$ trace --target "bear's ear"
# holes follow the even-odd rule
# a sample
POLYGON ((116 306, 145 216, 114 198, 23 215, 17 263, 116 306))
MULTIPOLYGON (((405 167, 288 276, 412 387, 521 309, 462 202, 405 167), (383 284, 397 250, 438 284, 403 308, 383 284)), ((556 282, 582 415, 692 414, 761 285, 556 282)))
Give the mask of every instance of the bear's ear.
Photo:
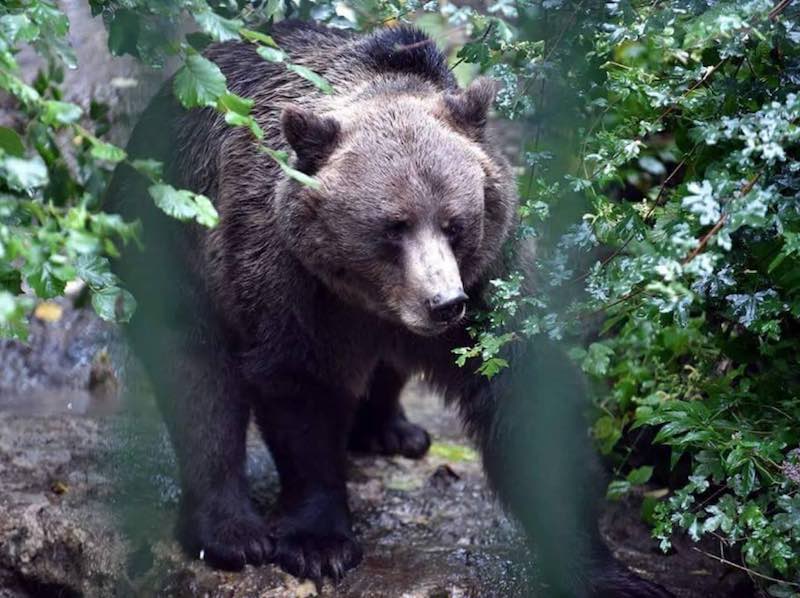
POLYGON ((488 114, 497 92, 497 82, 487 77, 479 77, 472 82, 463 92, 444 95, 444 102, 448 118, 453 124, 475 140, 482 140, 488 114))
POLYGON ((297 162, 295 167, 306 174, 313 175, 329 156, 338 142, 341 128, 337 120, 331 117, 321 117, 301 108, 294 106, 288 106, 283 111, 281 117, 281 127, 285 138, 297 155, 297 162))

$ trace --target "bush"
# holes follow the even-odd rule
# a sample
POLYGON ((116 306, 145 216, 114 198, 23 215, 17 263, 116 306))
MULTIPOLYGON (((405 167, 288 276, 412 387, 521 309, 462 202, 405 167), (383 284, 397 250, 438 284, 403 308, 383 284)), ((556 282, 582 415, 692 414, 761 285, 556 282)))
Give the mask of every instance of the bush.
MULTIPOLYGON (((799 143, 800 12, 788 2, 611 2, 587 9, 546 1, 559 24, 541 37, 523 36, 480 57, 484 66, 508 74, 512 89, 535 90, 541 80, 542 95, 516 97, 505 105, 511 116, 525 116, 540 124, 536 138, 527 144, 522 235, 539 235, 537 274, 543 293, 525 297, 520 274, 496 282, 487 325, 475 327, 476 345, 460 350, 460 360, 482 356, 481 372, 491 376, 504 365, 498 349, 518 336, 542 333, 571 342, 573 355, 593 380, 596 414, 592 431, 600 449, 615 458, 618 478, 609 486, 609 497, 616 498, 650 479, 655 461, 634 469, 626 465, 635 439, 645 429, 656 430, 654 442, 671 448, 671 464, 688 463, 689 478, 662 502, 646 499, 646 510, 663 549, 669 548, 672 534, 714 535, 727 547, 741 547, 742 565, 774 595, 790 595, 799 586, 774 582, 800 580, 800 373, 797 338, 800 331, 800 182, 799 143), (508 54, 535 47, 540 39, 544 46, 528 70, 508 67, 508 54), (575 217, 574 206, 583 206, 584 213, 575 217)), ((543 22, 543 7, 528 17, 543 22)))
MULTIPOLYGON (((685 532, 695 539, 711 534, 742 551, 742 564, 776 596, 791 595, 800 576, 800 373, 796 338, 800 329, 800 169, 798 165, 800 56, 799 10, 789 1, 624 0, 604 2, 553 0, 498 0, 483 12, 446 3, 405 0, 221 3, 204 1, 89 0, 108 27, 110 52, 133 55, 156 69, 174 57, 180 64, 174 88, 185 107, 212 106, 233 126, 246 126, 258 144, 263 134, 249 115, 250 101, 227 92, 221 71, 199 53, 209 41, 241 38, 256 45, 263 59, 279 62, 327 92, 328 84, 317 74, 290 63, 268 35, 269 22, 289 16, 320 19, 339 27, 362 29, 412 19, 442 40, 444 31, 455 31, 467 41, 451 57, 460 80, 485 71, 504 83, 496 108, 526 131, 519 186, 523 200, 518 238, 535 237, 538 247, 533 265, 540 292, 526 295, 522 272, 493 282, 490 312, 475 319, 474 346, 458 350, 457 361, 490 377, 505 366, 500 349, 521 336, 541 334, 563 339, 592 380, 595 410, 592 431, 601 451, 612 459, 618 477, 608 489, 613 499, 648 481, 659 462, 628 463, 638 435, 654 429, 654 442, 671 449, 670 465, 687 464, 691 474, 664 500, 645 498, 648 517, 664 549, 674 534, 685 532)), ((81 278, 91 291, 94 308, 105 318, 127 320, 135 303, 110 270, 108 260, 136 236, 136 225, 101 211, 101 195, 111 166, 128 158, 104 139, 108 124, 98 103, 86 114, 61 98, 62 71, 73 64, 64 15, 47 0, 10 0, 0 8, 0 84, 24 114, 24 127, 0 127, 0 330, 21 337, 33 299, 61 295, 68 281, 81 278), (32 84, 23 82, 14 56, 22 44, 32 44, 47 64, 32 84)), ((139 160, 132 165, 153 179, 152 198, 167 214, 213 226, 217 217, 208 199, 163 183, 158 163, 139 160)), ((287 155, 262 147, 290 175, 315 184, 288 165, 287 155)))

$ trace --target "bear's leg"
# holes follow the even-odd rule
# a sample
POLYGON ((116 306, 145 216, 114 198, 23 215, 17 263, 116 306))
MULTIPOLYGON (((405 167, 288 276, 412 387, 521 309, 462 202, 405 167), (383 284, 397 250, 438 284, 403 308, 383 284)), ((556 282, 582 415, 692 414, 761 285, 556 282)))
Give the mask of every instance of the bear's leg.
POLYGON ((244 471, 246 431, 249 418, 249 406, 237 381, 239 376, 220 339, 198 343, 187 340, 184 334, 162 332, 158 334, 151 333, 137 343, 140 355, 152 377, 161 408, 168 426, 179 464, 182 487, 177 533, 179 541, 190 556, 203 559, 218 568, 237 570, 243 568, 245 563, 260 564, 270 559, 272 552, 269 530, 262 516, 256 512, 250 500, 244 471))
POLYGON ((265 388, 265 392, 253 407, 257 421, 277 466, 281 485, 279 500, 271 524, 275 547, 274 562, 294 576, 319 581, 325 576, 337 579, 361 561, 362 551, 352 531, 346 486, 346 452, 347 438, 357 402, 356 397, 315 382, 312 374, 298 373, 278 376, 265 388))
POLYGON ((561 597, 626 598, 667 597, 672 595, 659 586, 637 577, 614 558, 602 539, 597 526, 598 507, 603 475, 588 439, 582 412, 586 405, 580 374, 559 347, 543 338, 518 343, 507 355, 509 366, 490 380, 472 373, 472 367, 455 368, 451 362, 434 375, 448 390, 448 399, 458 401, 465 425, 479 443, 487 476, 504 504, 521 524, 536 552, 535 558, 543 580, 550 587, 546 596, 561 597))
POLYGON ((401 455, 415 460, 424 456, 430 445, 429 434, 421 427, 409 422, 398 400, 407 378, 386 364, 380 363, 373 374, 367 396, 361 402, 356 413, 349 441, 349 447, 352 451, 389 455, 401 455))

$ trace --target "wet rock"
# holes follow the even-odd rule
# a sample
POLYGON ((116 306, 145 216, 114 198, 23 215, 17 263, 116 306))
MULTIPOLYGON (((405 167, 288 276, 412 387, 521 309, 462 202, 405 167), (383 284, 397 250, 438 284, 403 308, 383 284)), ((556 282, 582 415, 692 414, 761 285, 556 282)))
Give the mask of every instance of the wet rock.
POLYGON ((117 533, 109 512, 102 504, 94 502, 90 497, 104 494, 103 478, 88 475, 99 452, 98 421, 53 418, 41 419, 0 412, 0 464, 0 488, 0 562, 0 596, 105 596, 112 595, 117 586, 125 551, 125 540, 117 533))
POLYGON ((101 320, 92 311, 72 308, 70 299, 63 298, 49 304, 58 306, 57 318, 52 315, 45 318, 34 316, 30 319, 29 339, 25 342, 0 338, 0 409, 30 414, 99 412, 113 410, 117 384, 118 372, 111 363, 123 364, 125 360, 125 351, 118 329, 101 320))
POLYGON ((452 486, 454 483, 458 482, 461 478, 449 465, 443 464, 436 468, 429 478, 429 483, 434 487, 440 489, 445 489, 452 486))

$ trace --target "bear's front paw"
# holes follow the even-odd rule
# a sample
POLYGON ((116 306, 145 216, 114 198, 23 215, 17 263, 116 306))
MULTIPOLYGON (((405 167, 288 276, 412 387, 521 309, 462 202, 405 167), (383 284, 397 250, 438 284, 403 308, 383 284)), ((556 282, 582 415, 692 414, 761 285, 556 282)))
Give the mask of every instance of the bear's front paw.
POLYGON ((425 429, 408 421, 405 417, 396 416, 381 424, 374 424, 370 426, 356 427, 351 434, 350 443, 351 450, 358 452, 386 455, 400 455, 412 459, 422 458, 427 452, 430 446, 430 437, 425 429))
POLYGON ((320 583, 325 576, 336 581, 340 580, 345 572, 359 564, 363 555, 361 547, 352 534, 337 532, 318 532, 291 528, 294 526, 278 523, 274 541, 275 545, 273 562, 290 574, 298 578, 307 579, 320 583))
POLYGON ((246 499, 235 502, 213 499, 191 509, 184 507, 178 523, 177 536, 182 546, 189 556, 202 559, 215 568, 237 571, 242 569, 246 564, 258 565, 271 561, 274 550, 268 527, 262 517, 257 514, 246 499))

